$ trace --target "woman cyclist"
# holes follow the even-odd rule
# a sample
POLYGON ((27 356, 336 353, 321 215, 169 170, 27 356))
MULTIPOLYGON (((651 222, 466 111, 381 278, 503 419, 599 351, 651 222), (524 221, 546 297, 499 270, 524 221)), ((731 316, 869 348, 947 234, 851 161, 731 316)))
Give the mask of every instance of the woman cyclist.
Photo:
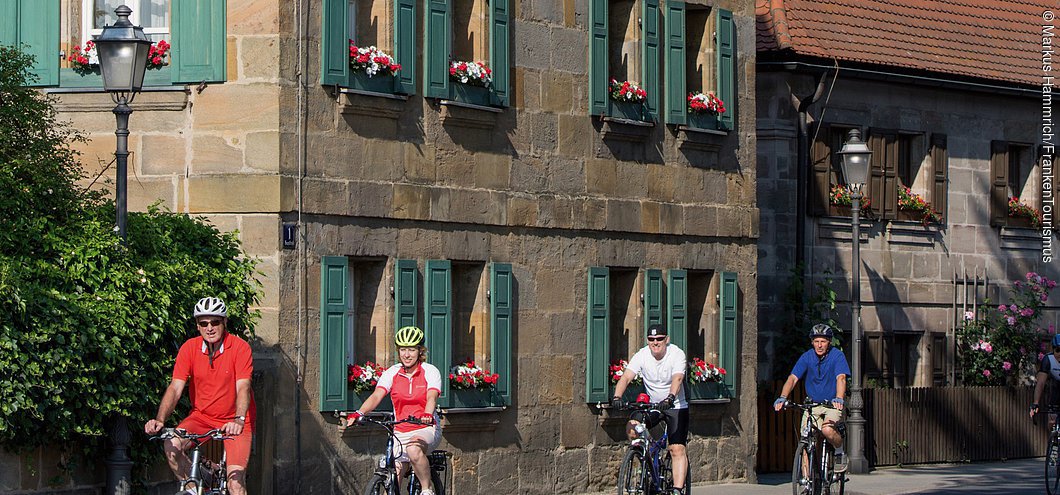
MULTIPOLYGON (((441 376, 437 367, 425 362, 427 350, 424 344, 424 333, 419 327, 407 326, 398 330, 395 335, 395 342, 398 348, 399 363, 390 367, 382 374, 372 395, 368 397, 357 411, 349 413, 341 428, 357 423, 366 414, 373 410, 389 392, 394 408, 395 418, 415 417, 422 423, 401 423, 395 427, 396 442, 394 455, 399 457, 402 445, 414 472, 422 487, 421 495, 434 495, 427 455, 436 448, 441 439, 441 430, 435 413, 437 400, 441 390, 441 376)), ((407 462, 401 462, 399 476, 403 478, 407 471, 407 462)))

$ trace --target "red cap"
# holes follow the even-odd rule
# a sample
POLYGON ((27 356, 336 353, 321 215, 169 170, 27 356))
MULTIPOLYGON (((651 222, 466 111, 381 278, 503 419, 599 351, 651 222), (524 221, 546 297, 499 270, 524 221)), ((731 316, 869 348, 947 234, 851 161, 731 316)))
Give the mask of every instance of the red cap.
POLYGON ((642 393, 637 396, 636 402, 639 403, 650 403, 651 401, 650 397, 647 393, 642 393))

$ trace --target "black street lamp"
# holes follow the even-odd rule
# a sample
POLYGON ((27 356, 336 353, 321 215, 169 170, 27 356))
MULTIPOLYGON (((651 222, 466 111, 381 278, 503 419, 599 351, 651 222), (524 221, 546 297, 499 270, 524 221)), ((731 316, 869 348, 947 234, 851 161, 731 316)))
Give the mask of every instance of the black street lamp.
POLYGON ((852 350, 852 381, 848 423, 849 439, 849 471, 859 475, 868 472, 868 463, 864 453, 865 439, 865 419, 862 412, 864 406, 861 391, 862 372, 861 367, 861 353, 862 335, 860 327, 861 300, 860 291, 860 201, 863 196, 862 190, 868 179, 872 151, 868 147, 861 139, 860 130, 853 129, 848 132, 848 139, 838 153, 842 158, 842 166, 844 178, 851 196, 852 228, 852 279, 851 296, 853 345, 852 350))
MULTIPOLYGON (((124 4, 115 9, 118 20, 112 25, 105 26, 101 34, 94 39, 99 57, 104 89, 111 94, 111 98, 117 105, 113 110, 117 122, 116 135, 117 139, 116 154, 116 188, 117 230, 123 243, 126 242, 128 139, 128 122, 132 109, 128 105, 142 88, 151 43, 144 34, 142 27, 135 26, 128 20, 132 10, 124 4)), ((125 416, 117 415, 112 421, 110 432, 111 451, 105 461, 107 468, 107 480, 104 495, 129 495, 131 491, 131 472, 132 462, 127 453, 130 436, 125 416)))
POLYGON ((118 18, 116 24, 104 26, 102 33, 94 39, 99 57, 104 89, 111 94, 112 99, 117 105, 113 110, 117 123, 116 135, 117 139, 116 160, 117 164, 116 191, 117 217, 117 228, 123 243, 126 239, 128 137, 128 121, 132 110, 128 105, 142 88, 151 42, 144 33, 142 27, 133 25, 128 19, 132 11, 128 6, 122 5, 114 10, 118 18))

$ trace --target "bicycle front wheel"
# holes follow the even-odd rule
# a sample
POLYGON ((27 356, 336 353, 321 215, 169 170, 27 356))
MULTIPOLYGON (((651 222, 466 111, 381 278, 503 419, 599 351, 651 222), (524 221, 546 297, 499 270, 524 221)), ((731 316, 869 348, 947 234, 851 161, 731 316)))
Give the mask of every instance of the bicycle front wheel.
POLYGON ((813 470, 811 466, 811 459, 808 458, 811 452, 807 444, 800 442, 796 449, 792 467, 792 491, 793 495, 813 495, 813 470))
POLYGON ((364 492, 367 495, 392 495, 388 492, 386 476, 377 473, 372 476, 364 492))
POLYGON ((1060 495, 1060 438, 1055 433, 1051 433, 1045 457, 1045 473, 1046 487, 1048 495, 1060 495))
POLYGON ((647 495, 645 488, 643 466, 643 453, 638 449, 630 449, 625 455, 621 464, 618 479, 618 495, 647 495))

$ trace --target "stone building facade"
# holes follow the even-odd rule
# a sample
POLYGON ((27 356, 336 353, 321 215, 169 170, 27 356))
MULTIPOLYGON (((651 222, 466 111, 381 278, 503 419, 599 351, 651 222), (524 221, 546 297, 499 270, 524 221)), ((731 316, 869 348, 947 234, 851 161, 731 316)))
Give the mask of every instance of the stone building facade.
MULTIPOLYGON (((1042 62, 1034 47, 1041 44, 1040 14, 1033 5, 1005 2, 994 12, 943 2, 938 10, 883 29, 882 17, 914 6, 920 2, 899 2, 876 14, 852 1, 826 7, 760 0, 757 91, 758 193, 763 214, 759 264, 760 310, 762 325, 760 363, 763 376, 775 375, 776 346, 784 340, 782 310, 794 267, 803 261, 808 284, 827 280, 838 293, 840 323, 850 328, 851 239, 849 209, 830 204, 829 189, 843 183, 837 155, 849 129, 858 127, 873 153, 873 181, 868 185, 872 211, 862 220, 861 259, 862 328, 865 332, 863 361, 867 383, 887 387, 954 384, 954 329, 964 315, 966 295, 958 281, 979 278, 978 301, 1006 302, 1007 287, 1030 271, 1057 278, 1051 226, 1034 229, 1023 219, 1008 217, 1004 203, 1011 195, 1047 212, 1051 207, 1051 163, 1038 152, 1050 137, 1043 135, 1042 62), (947 19, 965 16, 998 20, 990 30, 964 34, 1019 40, 955 50, 946 42, 926 48, 912 41, 927 36, 948 40, 964 31, 949 29, 947 19), (897 190, 905 185, 925 199, 941 214, 942 222, 922 222, 896 206, 897 190), (835 8, 868 27, 857 35, 839 35, 823 13, 835 8), (994 61, 1005 59, 1013 70, 996 71, 994 61), (801 179, 806 197, 804 209, 797 207, 801 179), (800 118, 807 122, 805 144, 800 145, 800 118), (864 48, 858 55, 844 49, 852 43, 864 48)), ((1043 328, 1056 322, 1055 306, 1040 320, 1043 328)))
MULTIPOLYGON (((356 405, 357 395, 345 386, 346 364, 395 361, 392 335, 397 324, 416 322, 426 328, 432 361, 444 369, 468 357, 503 374, 499 392, 480 404, 447 389, 444 448, 454 453, 452 493, 586 493, 612 489, 624 446, 623 417, 597 405, 609 397, 606 366, 644 346, 643 331, 648 321, 664 321, 680 331, 687 354, 729 366, 727 381, 706 391, 692 407, 691 472, 694 481, 754 478, 758 212, 756 200, 754 19, 751 5, 733 1, 688 2, 493 2, 484 10, 476 2, 381 2, 242 0, 171 0, 168 19, 150 18, 174 47, 170 67, 149 73, 150 86, 132 102, 129 208, 140 211, 157 202, 173 211, 204 216, 224 230, 238 230, 248 255, 260 259, 264 292, 255 345, 255 392, 261 418, 250 468, 254 493, 360 493, 372 470, 383 439, 362 429, 339 434, 331 411, 356 405), (391 52, 403 66, 394 77, 369 80, 349 70, 347 38, 391 52), (449 60, 487 60, 495 83, 485 96, 448 79, 449 60), (608 76, 639 81, 652 93, 643 107, 621 108, 606 98, 608 76), (687 115, 685 99, 690 90, 728 95, 724 117, 687 115), (727 38, 722 47, 712 34, 721 28, 727 38)), ((86 169, 101 188, 112 174, 113 118, 109 97, 63 62, 54 69, 46 57, 40 69, 62 115, 91 137, 82 149, 86 169)), ((55 488, 46 484, 55 456, 45 450, 23 460, 4 456, 0 472, 41 473, 1 479, 3 488, 72 492, 101 482, 90 473, 55 488)), ((56 0, 56 12, 40 21, 30 8, 24 22, 58 23, 58 45, 67 52, 91 33, 90 0, 56 0)))

